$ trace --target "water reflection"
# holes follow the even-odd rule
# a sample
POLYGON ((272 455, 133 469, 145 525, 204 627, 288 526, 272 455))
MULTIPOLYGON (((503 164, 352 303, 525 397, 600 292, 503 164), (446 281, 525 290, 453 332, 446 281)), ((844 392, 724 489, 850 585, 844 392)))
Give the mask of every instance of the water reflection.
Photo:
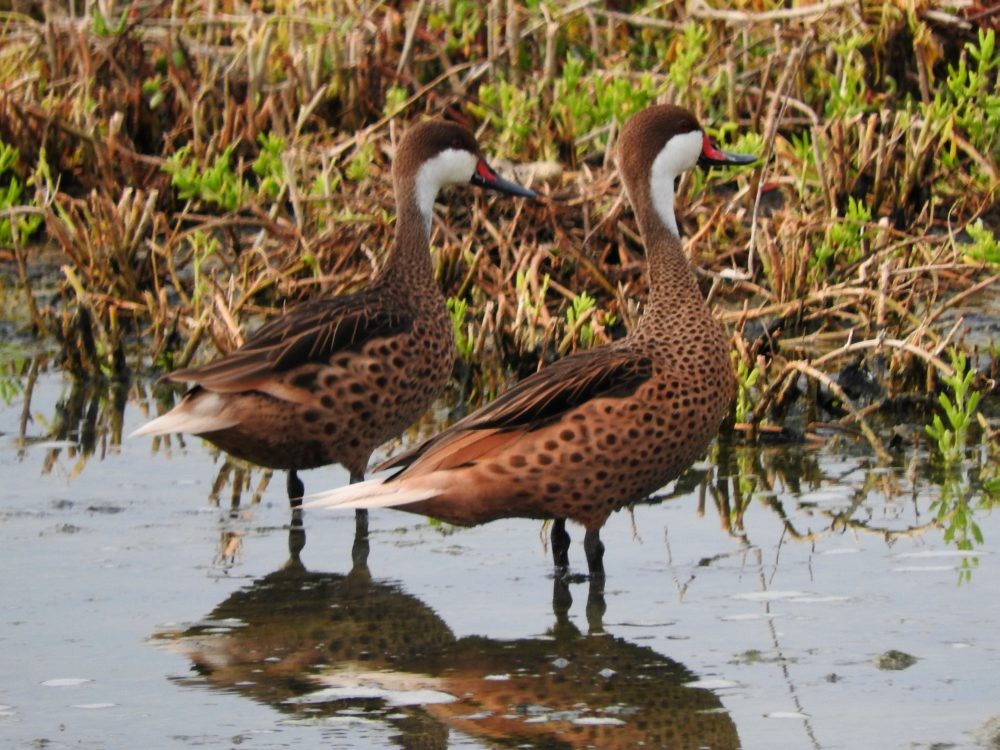
POLYGON ((710 463, 692 468, 667 492, 657 497, 659 501, 694 494, 698 497, 698 514, 716 511, 723 531, 748 547, 757 546, 746 514, 753 508, 765 508, 780 519, 786 540, 809 543, 848 531, 876 536, 891 547, 899 538, 920 536, 933 531, 943 532, 944 539, 966 552, 985 542, 975 519, 990 512, 1000 501, 1000 464, 986 447, 971 452, 962 466, 946 471, 937 466, 919 449, 897 452, 897 462, 887 466, 870 455, 828 445, 820 449, 797 445, 772 446, 742 445, 720 442, 710 463))
POLYGON ((128 397, 128 384, 121 381, 94 379, 68 379, 68 384, 54 404, 43 411, 33 411, 33 400, 39 377, 44 371, 39 359, 31 361, 20 388, 21 408, 18 436, 18 457, 23 459, 28 448, 40 442, 48 446, 42 468, 42 474, 49 474, 63 457, 75 460, 70 475, 74 476, 83 470, 88 460, 95 455, 100 461, 115 453, 122 440, 123 416, 128 397), (42 436, 29 434, 33 422, 38 422, 43 429, 42 436))
POLYGON ((178 682, 244 695, 298 719, 361 715, 390 724, 398 734, 393 739, 399 747, 447 748, 450 731, 525 747, 601 747, 735 748, 740 746, 734 723, 712 691, 687 685, 696 677, 682 665, 646 647, 605 632, 603 625, 605 606, 601 584, 591 584, 586 605, 588 632, 583 634, 569 619, 572 599, 567 581, 554 581, 552 627, 545 635, 508 641, 472 636, 459 639, 435 612, 396 583, 372 579, 363 550, 355 549, 355 564, 347 575, 307 571, 297 556, 303 536, 290 534, 291 557, 285 565, 220 603, 203 622, 182 631, 158 634, 190 658, 194 675, 178 682))

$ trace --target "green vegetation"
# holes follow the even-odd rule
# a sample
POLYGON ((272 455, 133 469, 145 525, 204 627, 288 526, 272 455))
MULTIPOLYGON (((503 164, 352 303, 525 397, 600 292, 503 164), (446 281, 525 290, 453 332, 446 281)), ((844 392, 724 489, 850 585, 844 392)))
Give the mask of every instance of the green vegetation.
POLYGON ((1000 264, 1000 242, 992 231, 984 227, 981 218, 974 223, 967 226, 966 231, 971 239, 971 244, 958 249, 974 261, 987 263, 995 265, 1000 264))
POLYGON ((566 318, 567 332, 565 342, 567 347, 574 337, 578 339, 581 345, 585 348, 590 346, 594 339, 593 326, 589 321, 595 308, 596 301, 584 291, 572 299, 569 307, 566 311, 566 318))
POLYGON ((26 369, 28 358, 22 347, 6 342, 0 342, 0 400, 4 405, 8 405, 15 401, 24 391, 23 375, 26 369))
POLYGON ((260 145, 260 152, 252 167, 253 172, 257 175, 260 181, 259 193, 271 199, 278 198, 285 185, 285 177, 282 153, 285 148, 285 139, 279 136, 263 133, 257 138, 260 145))
POLYGON ((866 237, 867 224, 871 221, 871 211, 861 201, 849 196, 847 212, 843 218, 830 224, 823 242, 817 249, 813 259, 814 266, 819 275, 826 276, 830 265, 850 265, 856 263, 865 253, 864 241, 866 237))
MULTIPOLYGON (((964 18, 953 2, 788 5, 777 0, 728 3, 636 3, 613 13, 600 4, 430 2, 360 6, 322 1, 277 4, 264 15, 239 2, 217 15, 199 4, 90 6, 83 17, 45 5, 48 16, 0 12, 0 257, 4 311, 24 310, 19 326, 64 351, 65 367, 84 373, 120 375, 203 360, 235 345, 246 328, 298 301, 353 289, 371 277, 393 236, 390 154, 402 128, 426 116, 447 116, 473 126, 491 160, 557 162, 562 171, 536 187, 554 197, 546 202, 498 201, 475 191, 448 191, 440 209, 448 221, 433 232, 437 270, 455 327, 472 402, 575 348, 604 344, 635 324, 646 289, 641 245, 611 159, 619 126, 630 114, 657 100, 690 107, 721 146, 760 155, 756 168, 696 171, 680 180, 679 221, 716 313, 732 334, 739 387, 732 438, 754 442, 765 427, 797 438, 819 423, 868 441, 883 460, 898 413, 929 397, 946 348, 973 353, 954 309, 979 302, 999 264, 1000 71, 995 32, 984 19, 964 18), (849 369, 876 382, 876 394, 856 394, 840 380, 849 369)), ((996 361, 962 387, 983 397, 971 410, 991 415, 996 361)), ((959 427, 945 411, 930 436, 942 454, 958 451, 959 427)), ((960 414, 970 406, 945 379, 947 398, 960 414)))
POLYGON ((954 373, 942 375, 942 379, 949 391, 938 394, 938 401, 945 416, 943 421, 940 414, 935 414, 931 423, 925 427, 927 433, 936 443, 939 457, 946 464, 955 466, 965 460, 969 429, 976 423, 976 416, 981 394, 972 389, 974 373, 972 369, 968 368, 965 356, 960 352, 952 350, 950 354, 954 373))
POLYGON ((469 330, 466 323, 466 316, 468 309, 468 301, 451 297, 446 300, 447 305, 453 328, 458 356, 467 361, 472 359, 474 342, 469 335, 469 330))
POLYGON ((42 223, 41 213, 30 213, 26 215, 11 213, 14 208, 22 206, 24 197, 24 186, 18 179, 14 171, 20 156, 17 149, 6 144, 0 139, 0 247, 23 242, 32 236, 42 223))
MULTIPOLYGON (((939 495, 930 508, 943 531, 944 540, 962 551, 972 551, 985 540, 975 515, 992 511, 1000 501, 1000 485, 998 481, 996 453, 998 445, 982 427, 988 423, 979 410, 982 393, 974 388, 975 373, 962 352, 952 348, 949 352, 952 372, 940 375, 944 386, 937 399, 941 410, 924 429, 933 442, 937 467, 935 482, 939 489, 939 495), (978 447, 971 444, 978 433, 982 436, 978 447)), ((978 558, 972 556, 963 558, 959 571, 959 582, 967 582, 978 564, 978 558)))
POLYGON ((1000 71, 1000 58, 996 50, 996 34, 994 30, 982 28, 978 32, 977 39, 965 44, 956 67, 949 64, 944 88, 938 91, 928 114, 950 118, 961 134, 968 138, 971 146, 995 159, 1000 150, 997 134, 997 127, 1000 122, 1000 92, 997 88, 997 78, 1000 71))
POLYGON ((178 197, 184 200, 199 200, 214 208, 221 208, 230 212, 236 211, 242 207, 249 186, 233 170, 230 163, 234 147, 230 144, 209 165, 200 163, 193 155, 191 146, 184 146, 170 156, 163 168, 171 177, 171 185, 176 189, 178 197))
POLYGON ((741 358, 737 358, 734 351, 734 359, 736 363, 736 372, 737 392, 734 413, 735 422, 744 424, 753 418, 756 388, 762 371, 755 365, 751 367, 741 358))

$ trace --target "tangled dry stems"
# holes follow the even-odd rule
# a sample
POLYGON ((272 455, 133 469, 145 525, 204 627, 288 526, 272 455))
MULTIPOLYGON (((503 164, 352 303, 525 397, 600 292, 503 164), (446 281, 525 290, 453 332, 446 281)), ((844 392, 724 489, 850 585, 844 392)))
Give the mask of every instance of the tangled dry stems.
POLYGON ((0 140, 19 149, 18 178, 34 181, 35 201, 4 212, 12 223, 20 212, 44 215, 44 229, 2 251, 20 285, 35 333, 60 340, 66 367, 85 374, 176 367, 238 346, 245 328, 299 300, 357 288, 373 274, 392 235, 389 165, 393 144, 405 124, 427 115, 452 117, 475 127, 488 150, 548 172, 543 180, 518 172, 551 197, 544 202, 490 204, 482 196, 452 195, 440 201, 434 233, 438 276, 447 296, 466 301, 467 374, 474 401, 579 346, 598 345, 623 333, 638 315, 645 290, 641 244, 610 159, 617 125, 646 99, 678 101, 712 124, 735 123, 718 134, 729 140, 749 132, 763 160, 753 172, 685 177, 680 188, 683 233, 713 306, 733 334, 735 359, 760 374, 738 430, 752 436, 764 423, 841 421, 884 451, 872 415, 931 392, 947 346, 964 346, 965 328, 952 312, 997 281, 987 266, 968 261, 958 240, 963 227, 979 218, 997 226, 998 148, 955 108, 937 117, 932 105, 954 68, 995 17, 957 12, 965 2, 916 3, 911 13, 892 3, 823 2, 791 8, 765 2, 722 11, 704 2, 650 5, 625 14, 582 1, 555 9, 494 1, 484 5, 464 3, 275 2, 266 16, 234 2, 209 13, 200 5, 94 3, 87 17, 46 16, 29 4, 0 14, 0 140), (202 175, 225 153, 237 203, 227 210, 209 198, 182 198, 167 169, 182 148, 202 175), (253 168, 267 147, 261 136, 280 138, 272 190, 253 168), (861 393, 842 377, 848 366, 871 376, 878 387, 861 393), (564 313, 581 291, 596 305, 570 323, 564 313), (46 294, 37 268, 58 266, 55 294, 46 294), (573 65, 579 65, 576 93, 566 84, 573 65))

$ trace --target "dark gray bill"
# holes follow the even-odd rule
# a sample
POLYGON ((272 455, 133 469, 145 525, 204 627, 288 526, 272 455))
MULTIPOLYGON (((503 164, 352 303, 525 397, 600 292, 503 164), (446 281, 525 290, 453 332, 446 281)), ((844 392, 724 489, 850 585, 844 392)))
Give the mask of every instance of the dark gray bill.
POLYGON ((718 148, 714 145, 709 137, 705 135, 703 141, 703 150, 698 162, 702 166, 725 165, 743 165, 752 163, 758 160, 756 155, 740 154, 724 151, 718 148))
POLYGON ((475 173, 470 181, 474 185, 507 194, 529 198, 537 198, 537 194, 533 191, 518 184, 501 177, 481 158, 477 165, 475 173))

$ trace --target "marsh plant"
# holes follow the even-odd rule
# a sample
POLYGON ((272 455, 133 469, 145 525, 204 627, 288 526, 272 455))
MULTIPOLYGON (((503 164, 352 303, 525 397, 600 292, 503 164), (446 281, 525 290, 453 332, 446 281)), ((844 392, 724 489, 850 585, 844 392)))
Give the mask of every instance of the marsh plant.
POLYGON ((231 161, 235 146, 229 145, 209 162, 197 159, 191 145, 178 149, 162 167, 171 177, 171 182, 181 200, 196 200, 215 208, 219 208, 232 212, 242 208, 250 188, 233 168, 231 161))
POLYGON ((737 391, 734 409, 734 416, 736 424, 745 424, 751 422, 754 417, 754 410, 760 396, 757 386, 761 376, 761 369, 758 363, 749 366, 745 359, 739 356, 737 352, 733 352, 733 356, 736 366, 736 373, 737 391))
POLYGON ((19 398, 24 391, 24 377, 29 360, 24 348, 17 344, 6 342, 0 342, 0 401, 5 405, 9 405, 19 398))
MULTIPOLYGON (((973 430, 987 424, 979 411, 981 392, 974 387, 976 374, 961 351, 952 348, 949 353, 953 372, 940 376, 945 387, 938 396, 940 411, 925 428, 927 435, 933 440, 942 471, 938 476, 939 497, 931 506, 943 530, 944 540, 962 551, 971 551, 984 540, 976 515, 991 512, 1000 501, 1000 479, 997 474, 996 443, 987 429, 982 430, 978 446, 972 446, 973 430)), ((959 572, 959 582, 968 582, 978 562, 976 557, 963 557, 959 572)))
POLYGON ((957 250, 974 261, 1000 265, 1000 241, 993 232, 985 227, 981 219, 968 225, 965 230, 969 237, 971 242, 957 246, 957 250))
POLYGON ((26 189, 27 185, 18 178, 16 171, 20 158, 19 150, 0 140, 0 247, 9 246, 15 243, 24 243, 39 229, 43 221, 41 212, 26 213, 13 210, 21 207, 27 198, 26 189))
POLYGON ((849 196, 847 210, 844 216, 829 225, 824 239, 817 249, 814 258, 815 271, 822 276, 829 275, 829 269, 855 264, 865 253, 865 243, 867 227, 872 218, 871 210, 861 201, 849 196))
MULTIPOLYGON (((302 300, 358 288, 378 270, 393 235, 390 160, 402 129, 427 116, 446 116, 472 126, 491 158, 523 164, 529 181, 551 200, 483 207, 484 195, 434 209, 449 219, 431 226, 437 269, 462 355, 479 381, 468 391, 482 398, 558 356, 621 336, 638 318, 646 291, 643 248, 612 163, 616 133, 625 118, 653 101, 672 101, 692 109, 722 147, 760 156, 754 170, 692 172, 678 184, 681 228, 704 289, 740 351, 734 424, 750 418, 804 432, 813 415, 878 446, 880 416, 926 397, 946 342, 964 340, 941 329, 941 320, 995 282, 997 215, 1000 67, 992 21, 954 2, 852 3, 641 3, 613 11, 598 3, 477 3, 460 0, 357 4, 321 1, 281 5, 284 12, 262 15, 246 7, 180 3, 135 7, 45 4, 31 13, 7 13, 0 28, 0 247, 5 292, 19 296, 0 309, 26 311, 17 326, 54 339, 83 372, 106 373, 194 364, 236 346, 248 328, 302 300), (846 361, 879 375, 884 394, 861 409, 835 390, 846 361), (543 180, 537 166, 559 163, 543 180)), ((929 434, 943 455, 959 453, 959 425, 944 411, 929 434)))
POLYGON ((594 335, 594 329, 591 320, 595 312, 596 300, 585 292, 581 292, 572 299, 566 311, 566 335, 559 349, 568 349, 576 339, 583 348, 587 348, 593 343, 594 335))
POLYGON ((463 360, 468 361, 472 359, 474 344, 466 318, 468 309, 468 304, 467 300, 450 297, 446 302, 452 324, 458 356, 463 360))
POLYGON ((934 415, 931 423, 925 426, 925 431, 934 441, 939 459, 945 464, 951 466, 959 465, 965 460, 970 430, 977 422, 976 416, 981 394, 973 388, 975 373, 968 365, 965 355, 959 351, 952 349, 950 355, 953 373, 941 375, 941 379, 947 388, 937 396, 942 412, 934 415))
MULTIPOLYGON (((972 148, 994 158, 1000 153, 1000 143, 997 138, 1000 119, 1000 59, 996 49, 996 31, 991 28, 980 28, 974 41, 967 42, 963 47, 957 65, 948 64, 944 87, 937 91, 930 109, 930 114, 948 118, 950 122, 949 134, 952 138, 959 137, 955 130, 967 137, 972 148)), ((955 159, 955 153, 954 148, 946 153, 949 163, 955 159)))

